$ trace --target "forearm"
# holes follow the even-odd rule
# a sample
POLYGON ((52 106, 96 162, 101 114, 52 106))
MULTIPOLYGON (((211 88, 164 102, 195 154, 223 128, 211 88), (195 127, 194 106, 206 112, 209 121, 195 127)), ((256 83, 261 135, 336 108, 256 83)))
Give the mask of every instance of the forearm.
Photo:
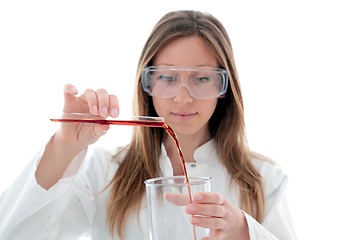
POLYGON ((54 219, 55 215, 60 214, 60 210, 55 210, 53 203, 57 201, 60 203, 56 208, 61 208, 61 205, 66 205, 69 199, 71 191, 70 191, 72 184, 70 179, 62 182, 55 188, 50 191, 44 189, 38 185, 35 179, 34 174, 38 160, 42 153, 42 151, 32 159, 32 160, 23 170, 7 190, 0 195, 0 239, 34 239, 32 233, 37 236, 41 236, 46 232, 49 227, 53 225, 52 219, 54 219), (25 229, 32 229, 32 231, 28 231, 25 229), (25 236, 21 238, 19 236, 25 236))
POLYGON ((43 155, 40 160, 36 170, 35 175, 36 180, 41 187, 47 190, 57 183, 62 177, 74 158, 84 149, 76 145, 62 142, 55 134, 50 140, 46 146, 43 155))

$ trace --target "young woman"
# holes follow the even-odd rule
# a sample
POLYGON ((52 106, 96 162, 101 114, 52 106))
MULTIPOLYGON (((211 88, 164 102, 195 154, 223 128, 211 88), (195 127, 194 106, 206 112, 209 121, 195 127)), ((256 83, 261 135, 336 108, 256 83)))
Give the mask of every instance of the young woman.
MULTIPOLYGON (((229 36, 221 23, 212 15, 194 11, 174 11, 163 16, 154 28, 145 44, 138 63, 134 101, 134 116, 162 116, 176 133, 183 151, 189 176, 208 176, 212 178, 212 192, 199 194, 194 198, 194 202, 186 207, 186 211, 191 217, 191 224, 211 229, 209 239, 296 239, 284 195, 287 177, 275 163, 249 151, 246 143, 243 104, 239 81, 229 36)), ((148 239, 147 215, 144 180, 161 176, 184 175, 175 144, 162 128, 134 127, 132 141, 126 146, 120 147, 111 152, 89 146, 106 133, 110 126, 95 124, 61 123, 60 129, 56 132, 43 149, 24 170, 11 187, 0 196, 0 239, 75 239, 85 234, 91 235, 92 239, 148 239)), ((85 113, 103 117, 117 117, 119 113, 118 99, 103 89, 96 90, 88 89, 79 96, 75 86, 69 84, 64 87, 64 113, 85 113)))

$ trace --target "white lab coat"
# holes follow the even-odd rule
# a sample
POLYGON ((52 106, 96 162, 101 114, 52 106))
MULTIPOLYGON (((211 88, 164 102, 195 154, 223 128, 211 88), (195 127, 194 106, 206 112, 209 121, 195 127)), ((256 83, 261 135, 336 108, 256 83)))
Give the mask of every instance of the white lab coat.
MULTIPOLYGON (((90 147, 79 154, 69 167, 61 180, 47 191, 37 184, 34 175, 42 151, 36 156, 32 160, 15 181, 0 197, 0 240, 7 240, 52 240, 68 240, 77 239, 81 236, 88 235, 94 240, 103 240, 112 239, 106 224, 106 206, 109 190, 102 191, 104 187, 110 181, 119 165, 111 160, 112 153, 98 147, 90 147)), ((245 214, 248 223, 251 240, 275 239, 284 240, 296 240, 285 196, 287 177, 278 166, 268 162, 253 159, 255 165, 265 180, 265 221, 261 225, 250 216, 245 214)), ((211 190, 222 194, 234 204, 238 204, 238 190, 230 185, 230 177, 226 170, 220 162, 213 145, 213 140, 196 149, 194 156, 196 163, 187 163, 188 176, 206 176, 211 177, 211 190)), ((139 219, 135 214, 131 216, 125 228, 124 240, 149 239, 148 233, 146 200, 144 197, 139 219)), ((163 176, 172 176, 172 167, 163 145, 159 161, 161 171, 163 176)))

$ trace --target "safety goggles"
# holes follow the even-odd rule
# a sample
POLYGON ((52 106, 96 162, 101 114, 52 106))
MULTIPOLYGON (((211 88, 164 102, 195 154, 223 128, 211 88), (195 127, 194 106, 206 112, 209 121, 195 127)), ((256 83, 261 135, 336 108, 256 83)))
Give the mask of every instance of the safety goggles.
POLYGON ((228 84, 228 77, 225 69, 217 68, 189 67, 160 67, 150 66, 143 69, 142 76, 142 84, 143 90, 152 96, 160 98, 172 98, 176 96, 181 88, 185 87, 192 97, 199 99, 207 99, 218 98, 226 93, 228 84))

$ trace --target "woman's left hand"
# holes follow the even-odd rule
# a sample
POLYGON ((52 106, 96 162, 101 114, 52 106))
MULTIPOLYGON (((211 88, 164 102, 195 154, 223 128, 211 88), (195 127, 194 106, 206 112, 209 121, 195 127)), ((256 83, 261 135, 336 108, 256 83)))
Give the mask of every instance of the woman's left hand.
POLYGON ((245 240, 250 239, 247 222, 243 212, 236 206, 231 203, 221 194, 213 192, 201 192, 193 195, 192 203, 188 203, 188 201, 184 201, 184 195, 176 194, 167 194, 166 199, 176 205, 182 206, 186 205, 186 213, 192 216, 190 221, 193 225, 210 229, 210 236, 201 239, 204 240, 224 240, 228 239, 231 240, 238 239, 245 240))

